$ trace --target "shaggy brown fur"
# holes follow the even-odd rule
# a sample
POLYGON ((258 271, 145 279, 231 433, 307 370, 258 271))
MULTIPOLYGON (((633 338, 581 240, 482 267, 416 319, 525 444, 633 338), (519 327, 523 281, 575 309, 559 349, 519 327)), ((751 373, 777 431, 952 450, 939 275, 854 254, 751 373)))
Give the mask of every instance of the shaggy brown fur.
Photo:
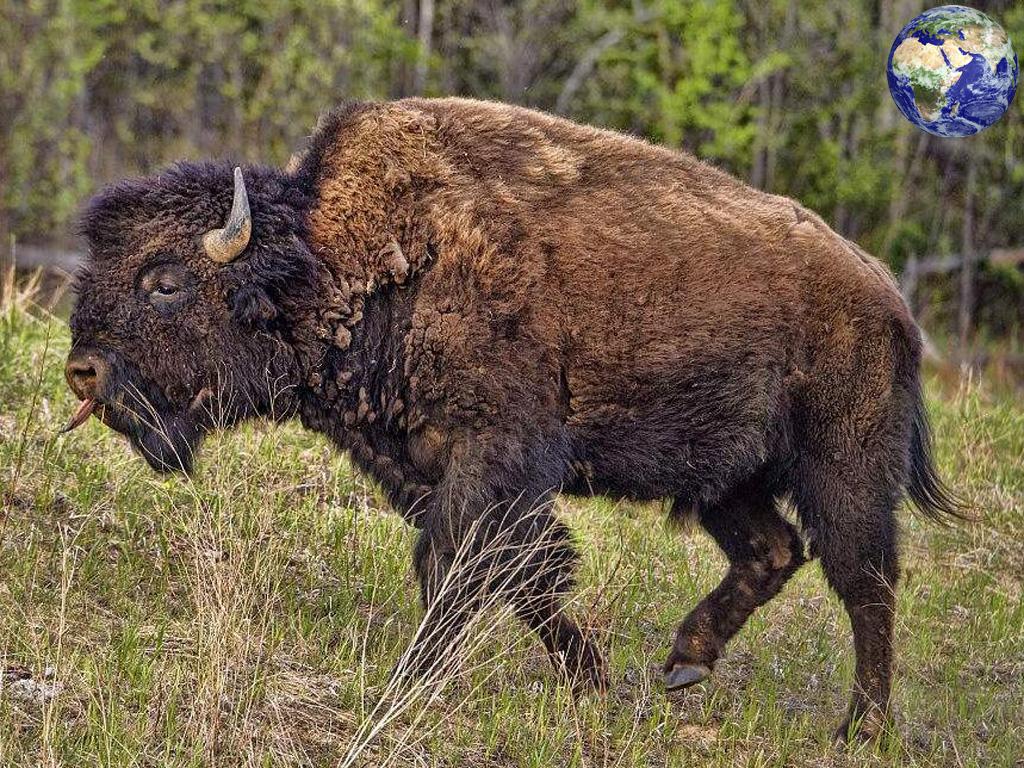
POLYGON ((779 497, 793 498, 803 531, 851 615, 857 657, 856 686, 843 731, 863 720, 862 733, 876 733, 888 708, 894 583, 897 576, 895 507, 905 490, 931 514, 956 513, 931 467, 918 378, 920 336, 888 271, 793 200, 756 191, 687 155, 517 107, 455 99, 352 105, 326 118, 304 156, 289 171, 245 168, 254 219, 252 241, 236 263, 214 265, 196 245, 205 231, 220 226, 232 199, 228 165, 181 165, 158 177, 121 184, 94 200, 83 222, 94 256, 81 281, 68 379, 79 394, 103 402, 102 419, 127 435, 156 468, 186 468, 215 411, 229 424, 250 416, 291 417, 329 435, 381 484, 398 510, 422 531, 414 559, 434 626, 412 656, 426 667, 454 642, 482 593, 499 592, 543 639, 557 664, 575 679, 605 684, 600 653, 562 608, 575 558, 567 532, 543 502, 555 491, 645 499, 672 498, 674 516, 695 515, 732 563, 724 581, 682 622, 664 670, 669 687, 701 680, 753 610, 776 594, 804 560, 804 542, 775 506, 779 497), (475 555, 448 590, 438 588, 462 545, 475 555), (497 540, 517 542, 518 554, 490 546, 497 540), (149 407, 157 430, 132 414, 149 407))

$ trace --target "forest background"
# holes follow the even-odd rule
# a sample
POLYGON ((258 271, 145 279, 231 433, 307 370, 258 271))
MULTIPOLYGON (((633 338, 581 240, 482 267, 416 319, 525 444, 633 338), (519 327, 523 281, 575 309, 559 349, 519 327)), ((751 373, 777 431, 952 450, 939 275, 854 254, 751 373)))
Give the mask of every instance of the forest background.
MULTIPOLYGON (((413 94, 474 96, 523 104, 688 150, 765 190, 793 196, 822 214, 831 225, 887 262, 903 279, 917 314, 940 347, 998 346, 1019 354, 1024 320, 1024 97, 993 127, 967 139, 940 139, 921 132, 902 118, 888 94, 884 64, 898 29, 926 6, 919 0, 570 0, 272 0, 19 0, 0 4, 0 258, 33 253, 33 245, 75 251, 74 220, 84 199, 100 186, 119 177, 147 173, 180 158, 224 157, 283 165, 308 136, 321 113, 347 100, 396 98, 413 94)), ((1024 40, 1024 4, 1011 0, 972 3, 1001 22, 1018 48, 1024 40)))

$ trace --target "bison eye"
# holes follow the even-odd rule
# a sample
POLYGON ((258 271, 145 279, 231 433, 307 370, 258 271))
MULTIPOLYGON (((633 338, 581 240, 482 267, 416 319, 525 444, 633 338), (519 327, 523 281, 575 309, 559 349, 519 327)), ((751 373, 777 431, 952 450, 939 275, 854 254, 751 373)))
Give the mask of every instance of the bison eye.
POLYGON ((161 297, 169 297, 175 295, 179 290, 177 286, 168 284, 158 284, 151 293, 161 297))
POLYGON ((141 297, 155 309, 163 314, 174 311, 187 302, 195 281, 191 273, 179 264, 171 263, 162 263, 142 271, 138 280, 138 287, 141 297))
POLYGON ((168 309, 179 304, 180 295, 183 291, 183 286, 176 281, 172 276, 164 275, 154 282, 148 293, 149 302, 155 307, 159 309, 168 309))

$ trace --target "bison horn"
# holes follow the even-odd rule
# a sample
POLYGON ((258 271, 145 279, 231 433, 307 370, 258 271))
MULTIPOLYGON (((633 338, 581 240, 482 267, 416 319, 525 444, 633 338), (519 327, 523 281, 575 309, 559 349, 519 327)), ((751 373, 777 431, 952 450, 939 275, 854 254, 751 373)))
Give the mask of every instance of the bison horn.
POLYGON ((252 222, 247 193, 241 169, 237 166, 234 170, 234 196, 231 211, 223 228, 209 231, 203 237, 203 245, 210 258, 216 262, 224 264, 231 262, 243 252, 248 244, 251 236, 252 222))

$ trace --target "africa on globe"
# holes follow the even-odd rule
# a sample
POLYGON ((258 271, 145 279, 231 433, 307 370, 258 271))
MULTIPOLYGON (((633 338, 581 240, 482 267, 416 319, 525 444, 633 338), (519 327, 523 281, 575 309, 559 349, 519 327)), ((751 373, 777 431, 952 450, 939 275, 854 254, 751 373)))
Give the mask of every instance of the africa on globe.
POLYGON ((962 137, 972 135, 996 122, 1007 110, 1015 94, 1019 73, 1019 63, 1007 34, 999 24, 982 12, 962 6, 946 5, 927 10, 907 24, 895 39, 888 58, 887 75, 891 94, 902 114, 916 126, 934 135, 945 137, 962 137))

